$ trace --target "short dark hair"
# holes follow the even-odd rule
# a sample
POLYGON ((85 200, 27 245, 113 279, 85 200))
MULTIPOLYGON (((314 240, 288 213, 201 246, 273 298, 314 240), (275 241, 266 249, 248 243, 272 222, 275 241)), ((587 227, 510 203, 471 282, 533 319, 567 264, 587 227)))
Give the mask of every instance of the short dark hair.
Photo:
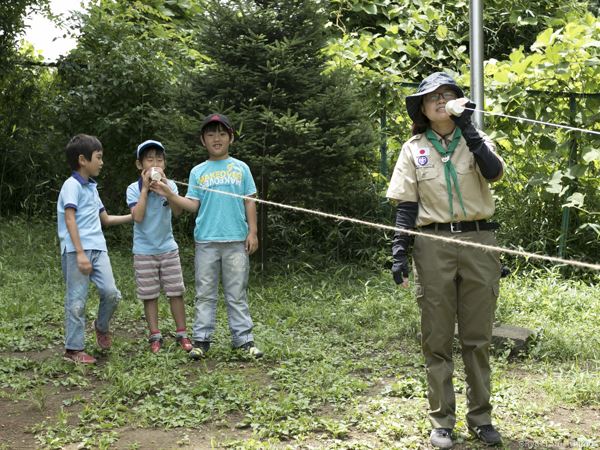
POLYGON ((221 123, 216 121, 213 121, 204 126, 201 131, 201 135, 204 136, 205 133, 210 132, 216 132, 225 131, 229 134, 230 138, 233 136, 233 132, 221 123))
POLYGON ((71 138, 65 149, 67 161, 71 169, 75 170, 79 169, 79 156, 82 155, 90 162, 94 151, 103 151, 102 145, 98 138, 94 136, 83 134, 78 134, 71 138))

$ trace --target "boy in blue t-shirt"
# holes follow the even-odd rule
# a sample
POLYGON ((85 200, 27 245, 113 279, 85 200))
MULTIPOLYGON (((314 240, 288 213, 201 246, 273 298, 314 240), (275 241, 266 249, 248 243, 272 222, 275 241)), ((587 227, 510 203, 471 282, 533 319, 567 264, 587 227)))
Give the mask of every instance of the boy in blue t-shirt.
POLYGON ((201 127, 201 141, 208 153, 208 160, 194 167, 190 172, 188 192, 185 197, 180 196, 163 182, 156 182, 150 188, 167 198, 169 202, 197 215, 194 236, 196 244, 195 261, 195 276, 196 294, 195 317, 193 328, 193 348, 190 353, 191 359, 199 359, 205 356, 209 348, 215 328, 219 279, 221 275, 233 347, 242 349, 255 358, 264 355, 255 345, 252 333, 253 323, 250 316, 247 300, 247 289, 249 270, 249 256, 258 249, 256 202, 250 199, 243 199, 225 194, 229 193, 241 196, 255 196, 256 189, 250 170, 245 163, 229 156, 229 147, 234 139, 234 130, 228 118, 220 114, 212 114, 204 118, 201 127))
POLYGON ((96 137, 82 134, 73 137, 67 145, 65 150, 68 164, 72 170, 72 176, 65 181, 61 189, 57 204, 57 218, 60 243, 62 269, 66 287, 65 304, 65 350, 64 358, 77 363, 92 364, 96 362, 95 358, 84 351, 85 331, 85 308, 90 281, 96 285, 100 298, 97 320, 93 322, 98 346, 103 350, 109 349, 112 343, 109 331, 109 323, 121 297, 121 293, 116 287, 102 227, 131 222, 131 215, 108 215, 100 199, 97 189, 97 184, 92 177, 98 176, 103 166, 103 146, 96 137))
POLYGON ((165 178, 164 171, 166 164, 164 147, 159 141, 147 140, 138 146, 136 152, 136 166, 141 173, 139 180, 127 187, 126 200, 131 211, 134 222, 133 249, 135 278, 137 287, 137 295, 144 303, 144 310, 150 333, 149 340, 151 353, 157 353, 161 348, 163 339, 158 326, 158 298, 162 287, 170 302, 170 307, 176 326, 176 339, 182 349, 189 352, 193 347, 186 333, 185 308, 183 297, 185 290, 178 248, 173 235, 171 219, 173 214, 178 215, 182 212, 181 208, 168 202, 165 198, 149 190, 153 183, 160 179, 165 181, 173 192, 178 193, 176 183, 165 178))

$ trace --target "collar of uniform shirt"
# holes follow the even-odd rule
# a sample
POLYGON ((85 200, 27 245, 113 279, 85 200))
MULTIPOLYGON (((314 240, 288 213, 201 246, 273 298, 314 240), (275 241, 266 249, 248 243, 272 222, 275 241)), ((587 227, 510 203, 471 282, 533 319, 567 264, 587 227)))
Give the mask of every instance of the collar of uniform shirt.
POLYGON ((452 140, 456 131, 456 128, 449 133, 444 135, 439 134, 439 133, 432 129, 432 130, 439 139, 438 139, 441 144, 446 148, 448 148, 448 146, 452 140))

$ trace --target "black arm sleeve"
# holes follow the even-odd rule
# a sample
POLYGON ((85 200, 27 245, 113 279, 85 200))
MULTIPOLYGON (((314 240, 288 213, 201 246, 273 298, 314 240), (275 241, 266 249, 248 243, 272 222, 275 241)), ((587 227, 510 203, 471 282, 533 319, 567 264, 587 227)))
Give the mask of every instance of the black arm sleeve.
POLYGON ((502 165, 499 159, 494 153, 486 144, 484 140, 474 127, 471 122, 470 122, 461 129, 461 130, 469 149, 473 154, 482 174, 486 179, 491 180, 497 179, 502 173, 502 165))
POLYGON ((488 180, 494 180, 500 178, 503 170, 502 165, 499 159, 490 148, 486 145, 484 140, 472 124, 471 118, 473 110, 476 106, 473 102, 468 102, 465 106, 472 109, 467 109, 459 116, 451 116, 452 119, 460 129, 469 149, 473 154, 483 176, 488 180))
MULTIPOLYGON (((414 229, 415 227, 418 210, 418 202, 401 202, 397 205, 395 228, 414 229)), ((399 261, 399 256, 408 254, 413 239, 413 235, 403 233, 396 231, 392 243, 392 255, 394 262, 399 261)))

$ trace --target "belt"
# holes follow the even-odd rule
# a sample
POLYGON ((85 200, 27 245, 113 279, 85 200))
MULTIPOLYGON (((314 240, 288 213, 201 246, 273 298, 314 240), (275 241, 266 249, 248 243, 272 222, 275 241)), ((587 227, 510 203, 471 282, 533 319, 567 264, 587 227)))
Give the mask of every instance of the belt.
POLYGON ((449 231, 453 233, 468 232, 477 231, 494 230, 500 228, 500 224, 496 222, 488 222, 485 220, 480 220, 476 221, 468 221, 445 223, 433 223, 421 227, 421 229, 426 229, 438 231, 449 231))

